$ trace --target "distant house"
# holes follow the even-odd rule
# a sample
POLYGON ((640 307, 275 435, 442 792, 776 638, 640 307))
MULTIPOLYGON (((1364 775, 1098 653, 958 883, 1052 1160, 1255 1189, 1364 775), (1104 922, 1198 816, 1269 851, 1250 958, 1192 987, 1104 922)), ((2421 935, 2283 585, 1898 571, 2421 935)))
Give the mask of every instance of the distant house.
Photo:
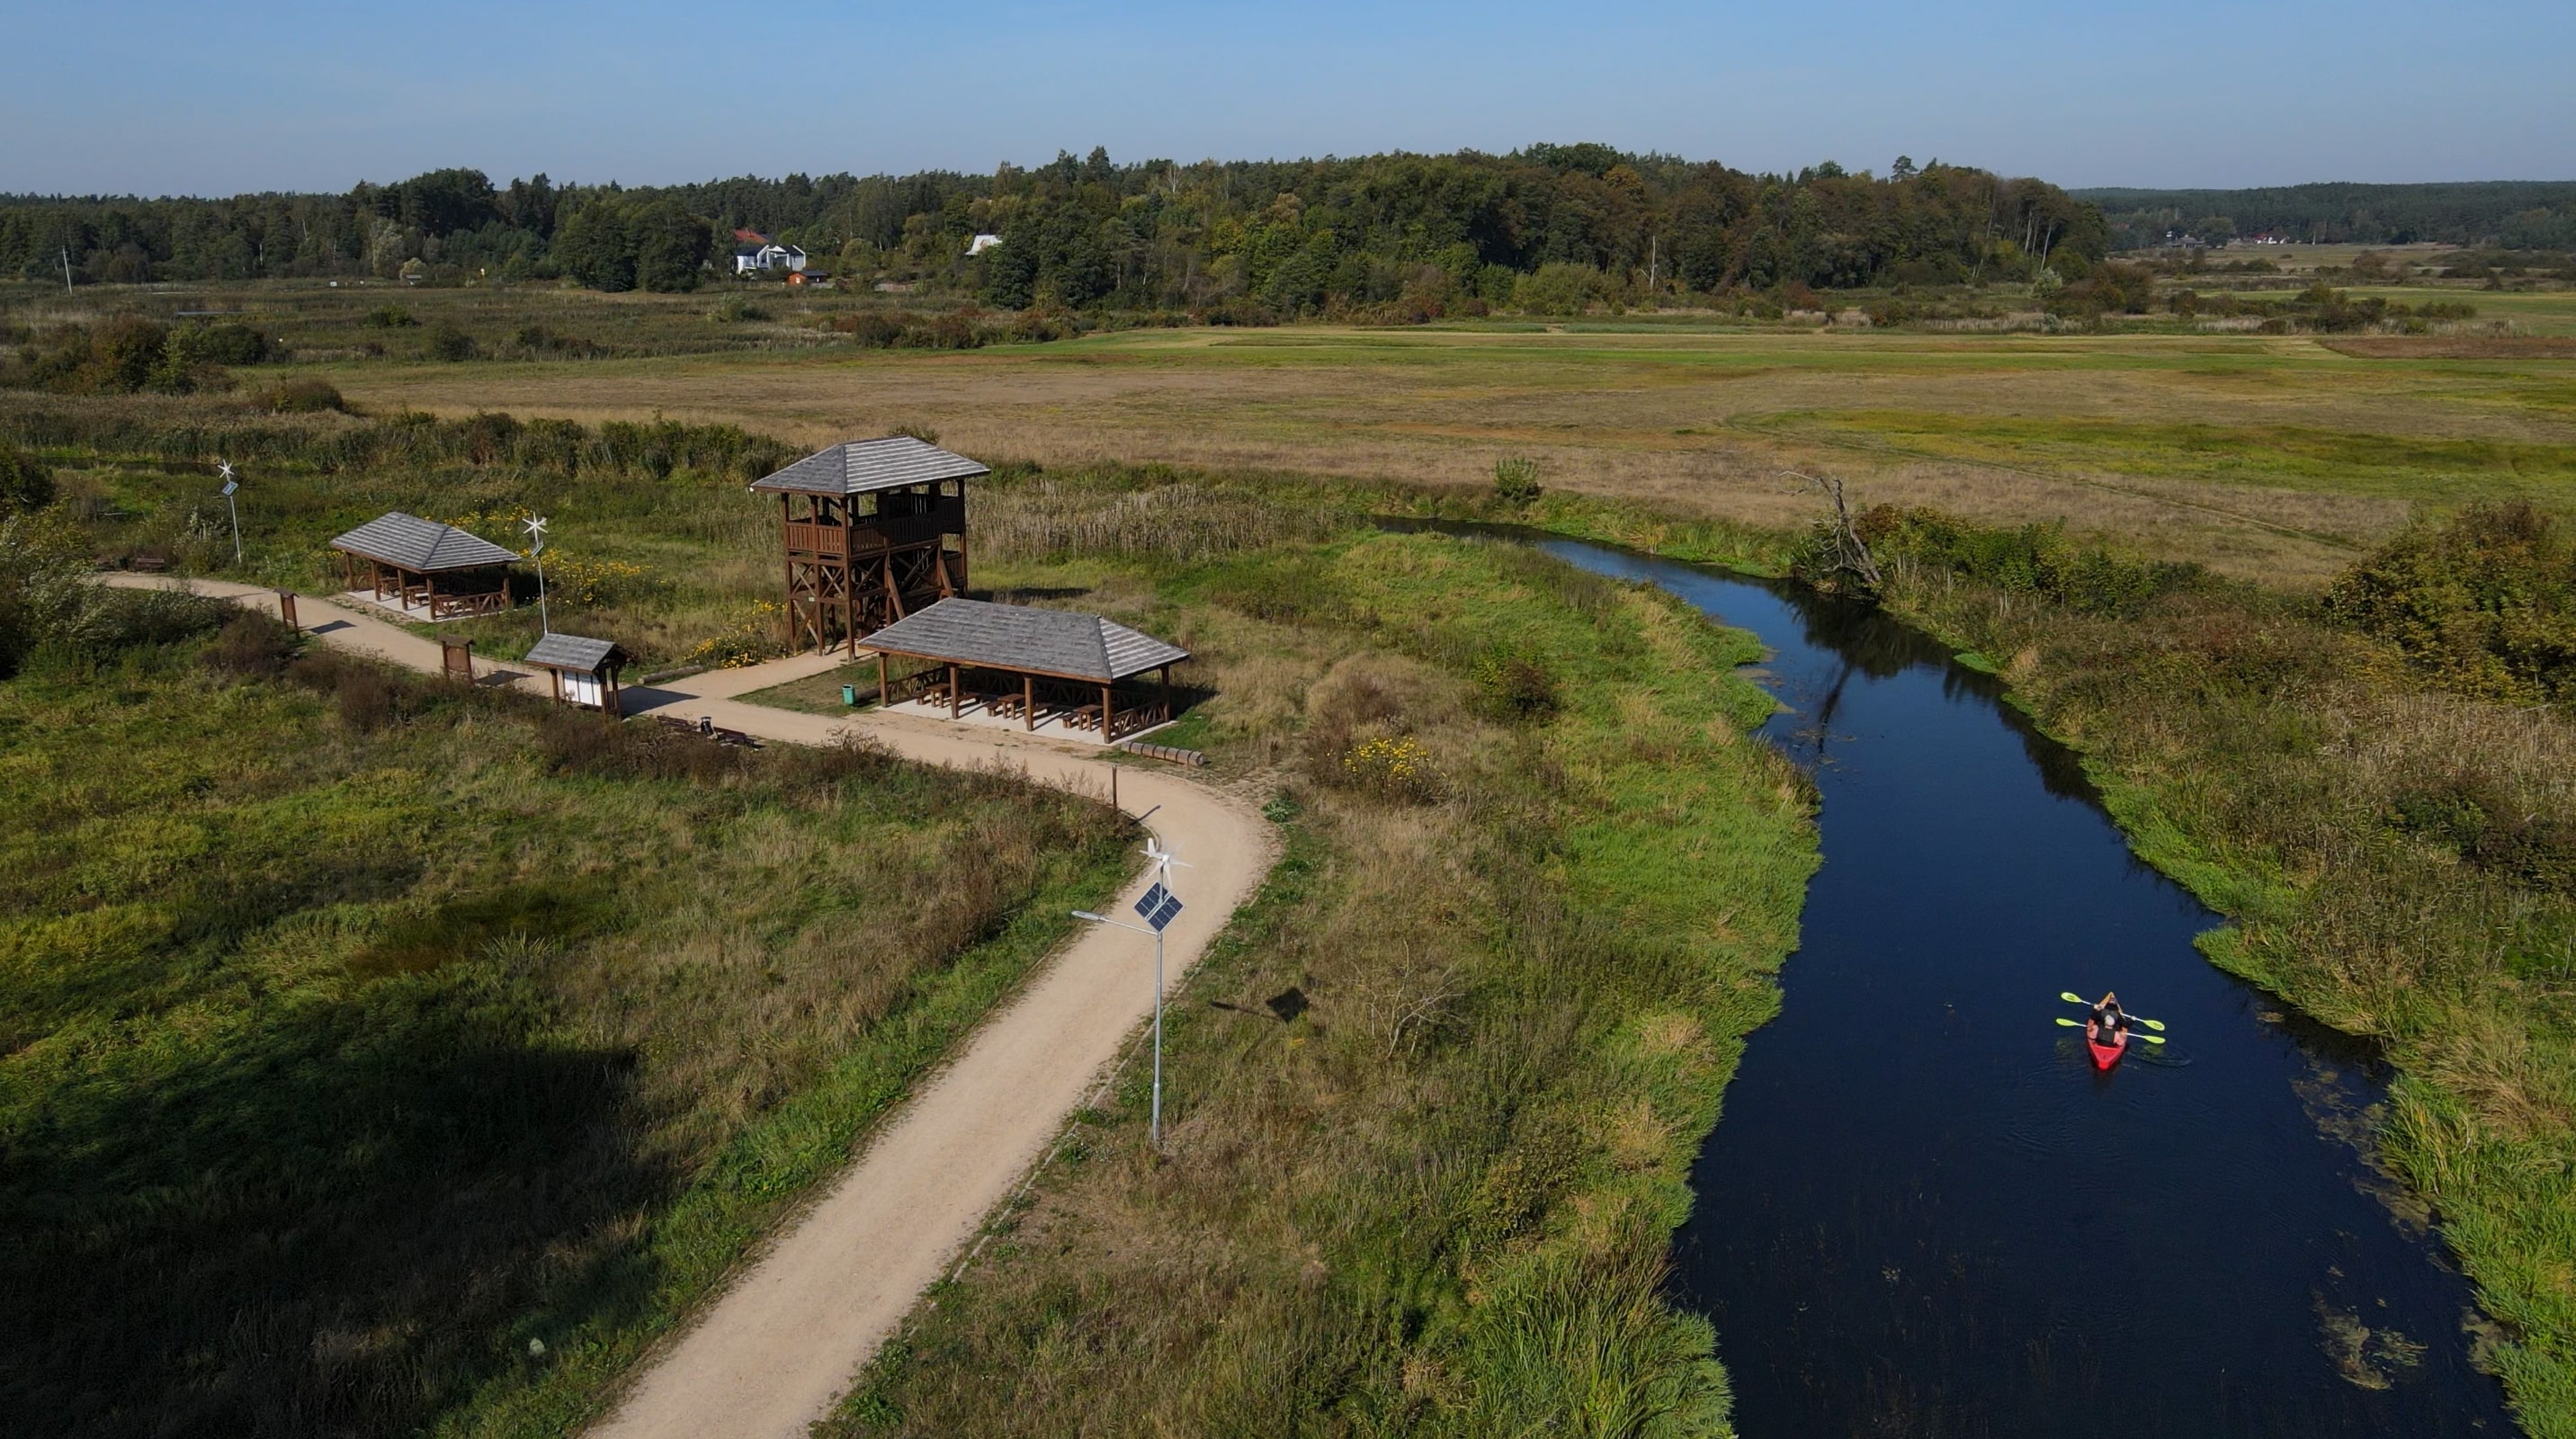
POLYGON ((783 271, 792 276, 804 272, 808 262, 806 253, 799 247, 780 243, 749 231, 736 231, 738 240, 747 235, 752 238, 738 243, 733 252, 736 276, 767 275, 783 271))
POLYGON ((970 257, 980 254, 989 249, 999 246, 1003 239, 997 234, 977 234, 971 240, 966 253, 970 257))

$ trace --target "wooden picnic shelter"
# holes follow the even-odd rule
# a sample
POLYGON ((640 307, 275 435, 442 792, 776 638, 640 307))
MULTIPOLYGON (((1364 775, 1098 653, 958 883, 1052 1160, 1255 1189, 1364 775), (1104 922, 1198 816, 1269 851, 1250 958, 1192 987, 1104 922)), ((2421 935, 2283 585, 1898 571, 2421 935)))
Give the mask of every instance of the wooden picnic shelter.
POLYGON ((860 638, 966 589, 966 481, 989 474, 986 466, 911 436, 900 435, 834 445, 751 484, 755 493, 774 493, 780 498, 788 644, 826 651, 845 644, 855 656, 860 638))
POLYGON ((458 528, 398 512, 391 512, 332 539, 330 547, 340 552, 346 588, 353 593, 366 588, 379 603, 391 597, 402 610, 424 609, 431 621, 498 613, 512 607, 507 574, 521 556, 458 528))
POLYGON ((526 664, 549 671, 556 703, 599 709, 611 720, 620 716, 619 672, 630 659, 622 649, 610 640, 547 632, 524 656, 526 664))
POLYGON ((1100 616, 951 597, 904 617, 868 636, 867 647, 877 653, 882 705, 915 699, 947 707, 953 720, 976 708, 1001 718, 1020 718, 1031 731, 1045 718, 1110 742, 1166 722, 1172 717, 1171 667, 1190 659, 1189 651, 1100 616), (925 661, 925 667, 898 681, 890 673, 892 659, 925 661), (1151 688, 1137 682, 1148 674, 1156 678, 1151 688))

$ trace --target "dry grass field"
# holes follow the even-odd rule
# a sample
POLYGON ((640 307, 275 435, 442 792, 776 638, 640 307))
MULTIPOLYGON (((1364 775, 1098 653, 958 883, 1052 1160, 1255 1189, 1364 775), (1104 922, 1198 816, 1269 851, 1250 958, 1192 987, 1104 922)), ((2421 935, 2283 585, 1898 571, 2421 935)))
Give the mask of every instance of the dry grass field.
POLYGON ((1052 464, 1106 459, 1479 485, 1502 456, 1535 456, 1550 488, 1636 499, 1679 512, 1767 525, 1800 524, 1815 502, 1784 470, 1834 469, 1867 500, 1936 505, 1991 523, 2051 519, 2240 575, 2314 584, 2403 523, 2414 505, 2523 494, 2554 506, 2576 474, 2576 364, 2541 345, 2489 358, 2449 358, 2459 347, 2380 358, 2343 352, 2330 337, 2177 334, 1962 336, 1870 331, 1751 329, 1606 321, 1539 329, 1150 330, 950 353, 809 348, 582 362, 342 363, 319 368, 366 408, 720 421, 817 444, 906 423, 932 425, 954 449, 1052 464))
MULTIPOLYGON (((2419 278, 2351 293, 2473 304, 2478 317, 2426 336, 2249 334, 2244 322, 2134 316, 2088 333, 1938 333, 1799 321, 1765 324, 1676 311, 1560 322, 1478 320, 1423 327, 1152 328, 967 350, 863 349, 829 321, 909 299, 736 287, 675 297, 540 288, 442 290, 293 284, 63 296, 0 292, 0 316, 29 330, 131 307, 168 318, 219 313, 260 327, 296 356, 291 372, 320 375, 366 410, 719 422, 812 444, 924 424, 967 453, 1061 465, 1101 459, 1481 487, 1500 457, 1533 456, 1549 489, 1630 498, 1679 515, 1794 527, 1816 502, 1784 469, 1836 471, 1867 501, 1933 505, 1990 523, 2056 519, 2163 557, 2199 559, 2236 575, 2310 588, 2403 524, 2415 505, 2525 496, 2557 509, 2576 460, 2576 290, 2534 279, 2497 291, 2434 276, 2442 254, 2388 251, 2419 278), (431 360, 432 335, 468 336, 478 359, 431 360)), ((2169 284, 2272 295, 2345 274, 2359 250, 2300 246, 2265 250, 2275 273, 2187 275, 2169 284)), ((277 366, 242 372, 246 387, 273 383, 277 366)), ((1997 291, 1991 305, 2032 305, 1997 291)))

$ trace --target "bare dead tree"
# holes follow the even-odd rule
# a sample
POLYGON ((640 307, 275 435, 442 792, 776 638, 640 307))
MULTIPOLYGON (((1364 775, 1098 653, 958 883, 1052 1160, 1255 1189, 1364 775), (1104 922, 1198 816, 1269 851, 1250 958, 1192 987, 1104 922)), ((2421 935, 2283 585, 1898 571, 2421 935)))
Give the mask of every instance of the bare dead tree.
POLYGON ((1831 528, 1832 553, 1827 573, 1847 573, 1855 577, 1873 594, 1882 587, 1881 573, 1866 544, 1858 533, 1850 510, 1843 482, 1838 476, 1807 474, 1795 471, 1783 471, 1787 475, 1822 491, 1831 501, 1834 513, 1831 528))

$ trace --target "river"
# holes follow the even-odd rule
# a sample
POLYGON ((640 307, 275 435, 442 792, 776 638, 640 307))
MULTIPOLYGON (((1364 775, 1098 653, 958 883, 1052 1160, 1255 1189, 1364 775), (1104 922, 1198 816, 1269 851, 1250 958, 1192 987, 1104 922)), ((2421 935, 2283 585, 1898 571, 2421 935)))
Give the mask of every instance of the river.
POLYGON ((2368 1136, 2385 1083, 2367 1048, 2316 1027, 2206 962, 2192 944, 2218 917, 2132 856, 2070 754, 2000 701, 2001 685, 1885 615, 1810 594, 1590 545, 1543 539, 1540 547, 1589 571, 1657 584, 1770 647, 1764 682, 1784 704, 1765 734, 1816 775, 1822 852, 1777 1020, 1755 1033, 1693 1172, 1694 1215, 1674 1244, 1681 1301, 1712 1316, 1747 1439, 2185 1436, 2434 1436, 2515 1433, 2497 1382, 2473 1366, 2471 1292, 2402 1190, 2373 1164, 2368 1136), (2166 1021, 2171 1042, 2094 1073, 2058 994, 2113 989, 2137 1013, 2166 1021))

